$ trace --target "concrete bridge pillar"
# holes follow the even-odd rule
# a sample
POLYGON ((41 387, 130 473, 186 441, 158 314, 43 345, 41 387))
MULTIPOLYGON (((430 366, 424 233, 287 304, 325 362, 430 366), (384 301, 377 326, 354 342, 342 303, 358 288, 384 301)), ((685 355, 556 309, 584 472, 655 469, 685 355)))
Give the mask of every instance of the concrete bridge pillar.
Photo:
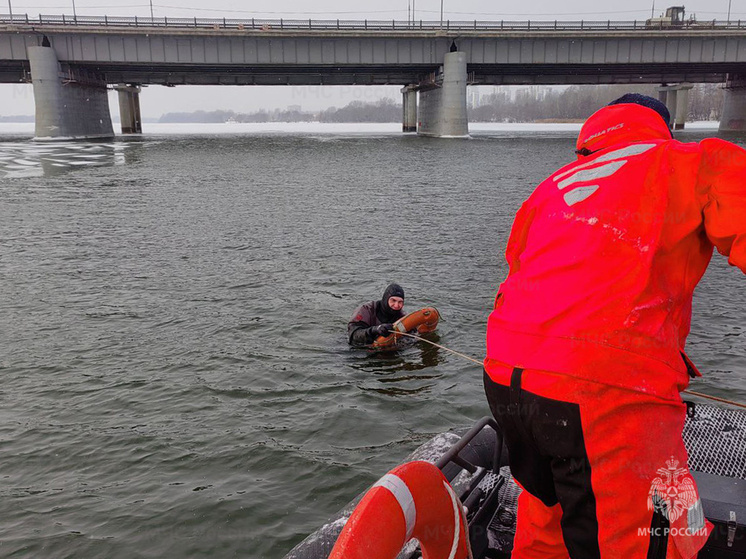
POLYGON ((672 118, 673 125, 673 129, 676 130, 684 129, 689 110, 689 93, 693 86, 693 85, 686 83, 682 83, 677 86, 676 104, 675 117, 672 118))
POLYGON ((468 137, 467 102, 466 90, 467 82, 467 65, 466 52, 450 52, 445 56, 442 73, 431 88, 420 88, 420 95, 418 113, 418 134, 429 136, 444 137, 468 137))
POLYGON ((62 68, 52 46, 32 46, 27 49, 31 73, 35 103, 35 138, 40 139, 77 139, 113 137, 106 84, 95 76, 72 68, 62 68))
POLYGON ((659 100, 665 103, 669 111, 671 118, 671 128, 675 130, 684 129, 689 107, 689 92, 693 86, 688 83, 682 83, 674 85, 663 85, 658 88, 659 96, 659 100))
POLYGON ((720 132, 746 131, 746 74, 736 75, 730 74, 726 83, 723 109, 719 127, 720 132))
POLYGON ((119 85, 114 88, 118 91, 118 96, 120 112, 121 128, 123 134, 135 134, 142 133, 142 127, 139 96, 141 89, 139 86, 129 85, 119 85))
POLYGON ((401 91, 403 95, 403 124, 402 128, 403 132, 417 132, 417 90, 416 86, 410 85, 403 88, 401 91))

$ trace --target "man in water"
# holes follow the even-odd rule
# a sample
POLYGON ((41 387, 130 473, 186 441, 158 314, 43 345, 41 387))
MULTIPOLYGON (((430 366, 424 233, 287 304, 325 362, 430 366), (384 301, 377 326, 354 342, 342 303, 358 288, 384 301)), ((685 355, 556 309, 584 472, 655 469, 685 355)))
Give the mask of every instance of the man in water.
POLYGON ((690 324, 693 292, 716 249, 746 273, 746 150, 717 138, 686 144, 671 139, 667 107, 654 98, 629 93, 593 114, 582 127, 577 143, 578 160, 564 167, 540 184, 518 211, 506 250, 510 273, 500 287, 488 321, 484 384, 490 407, 506 438, 512 473, 525 490, 520 495, 513 558, 541 558, 694 558, 706 541, 712 527, 705 519, 697 490, 687 466, 687 452, 681 437, 686 411, 679 394, 698 373, 683 351, 690 324))
POLYGON ((396 283, 391 283, 386 288, 380 301, 371 301, 362 305, 355 310, 347 326, 349 344, 356 345, 369 345, 380 336, 387 336, 393 327, 393 323, 404 316, 403 308, 404 302, 404 289, 396 283))

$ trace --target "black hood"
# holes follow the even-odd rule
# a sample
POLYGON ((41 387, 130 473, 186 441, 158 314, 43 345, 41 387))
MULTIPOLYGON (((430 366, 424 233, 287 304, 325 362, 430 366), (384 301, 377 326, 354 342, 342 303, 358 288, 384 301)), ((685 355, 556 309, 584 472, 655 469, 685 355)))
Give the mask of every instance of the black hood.
POLYGON ((400 317, 403 313, 400 311, 393 311, 388 305, 389 298, 394 296, 404 298, 404 291, 402 287, 395 283, 391 283, 384 291, 381 301, 382 309, 384 314, 389 317, 400 317))

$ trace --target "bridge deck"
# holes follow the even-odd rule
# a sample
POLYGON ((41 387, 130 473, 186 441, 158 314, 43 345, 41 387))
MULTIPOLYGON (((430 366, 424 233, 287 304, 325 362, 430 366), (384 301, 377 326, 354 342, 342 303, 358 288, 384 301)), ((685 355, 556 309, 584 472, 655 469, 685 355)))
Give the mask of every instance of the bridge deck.
POLYGON ((445 21, 349 20, 278 19, 186 18, 164 17, 160 18, 107 16, 39 15, 33 18, 27 14, 0 15, 0 25, 25 25, 42 26, 126 28, 135 27, 178 29, 222 29, 274 31, 317 31, 322 33, 336 30, 347 31, 426 32, 438 31, 453 32, 476 32, 482 34, 491 32, 520 31, 632 31, 636 32, 653 31, 720 31, 746 30, 746 20, 718 20, 688 21, 677 27, 664 27, 662 23, 655 25, 647 25, 645 20, 616 21, 608 20, 589 20, 567 21, 560 20, 520 21, 505 20, 495 21, 471 20, 445 21))
POLYGON ((27 47, 38 45, 46 35, 63 66, 98 73, 104 82, 146 84, 299 85, 408 84, 431 80, 454 42, 467 56, 469 79, 473 84, 523 84, 723 82, 728 74, 746 74, 746 21, 701 21, 678 28, 652 29, 640 21, 445 22, 275 20, 206 18, 150 18, 42 16, 17 15, 0 17, 0 81, 15 83, 29 80, 27 47))

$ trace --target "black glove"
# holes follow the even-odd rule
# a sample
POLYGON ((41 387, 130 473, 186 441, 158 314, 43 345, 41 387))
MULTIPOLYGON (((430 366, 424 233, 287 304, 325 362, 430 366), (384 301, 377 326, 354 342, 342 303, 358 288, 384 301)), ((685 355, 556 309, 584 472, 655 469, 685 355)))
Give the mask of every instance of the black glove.
POLYGON ((391 323, 384 323, 386 324, 381 324, 376 327, 377 333, 380 336, 388 336, 393 329, 393 324, 391 323))

